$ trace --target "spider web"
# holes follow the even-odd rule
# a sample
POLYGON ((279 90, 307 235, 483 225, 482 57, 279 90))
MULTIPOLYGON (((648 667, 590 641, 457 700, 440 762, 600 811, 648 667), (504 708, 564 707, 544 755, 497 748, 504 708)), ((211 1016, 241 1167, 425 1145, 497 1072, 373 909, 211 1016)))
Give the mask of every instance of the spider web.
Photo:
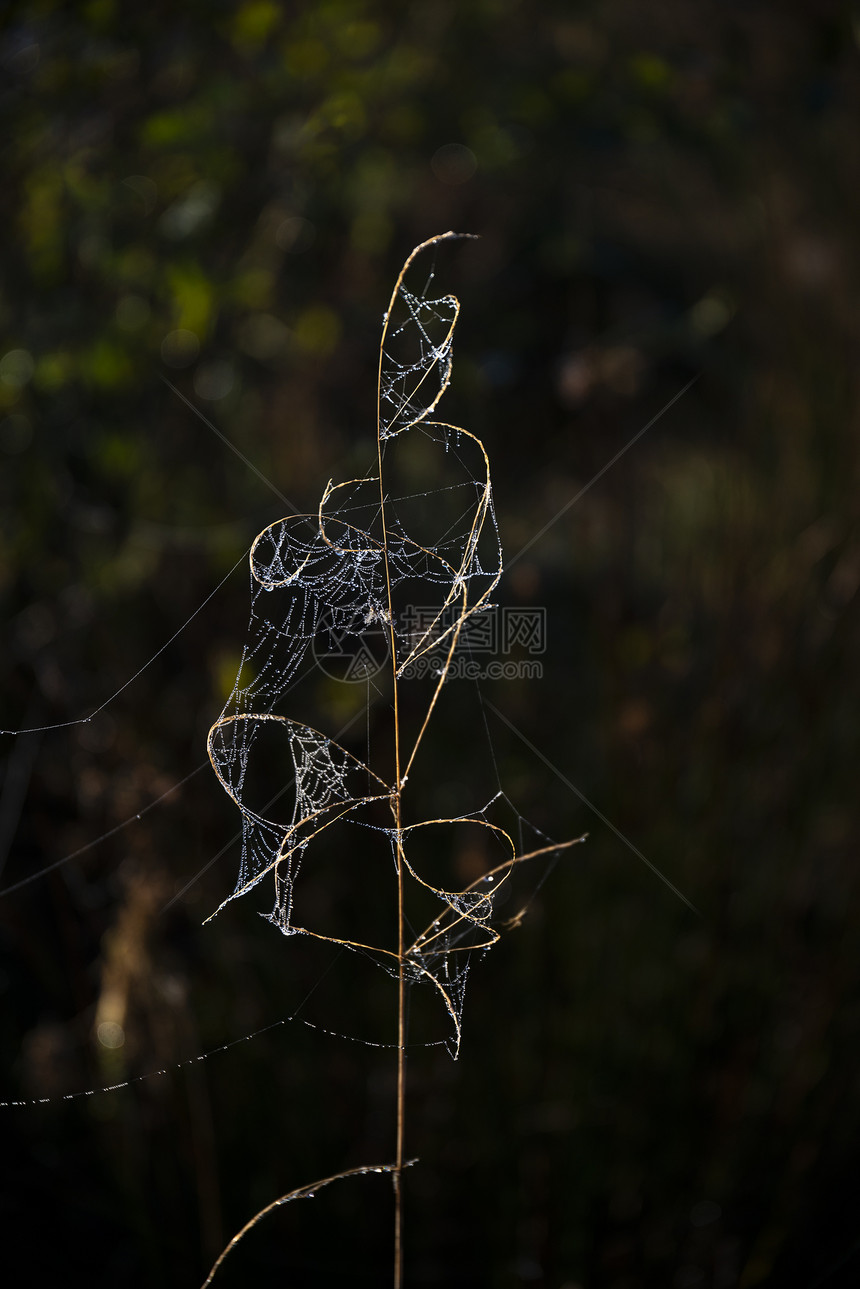
POLYGON ((408 823, 409 793, 405 788, 468 618, 492 608, 489 598, 503 571, 487 454, 479 439, 466 430, 430 418, 449 382, 459 301, 452 295, 432 296, 433 272, 419 290, 404 281, 418 254, 458 235, 448 233, 424 243, 411 254, 397 280, 383 323, 379 363, 376 461, 363 477, 326 485, 316 514, 284 517, 257 535, 250 552, 251 596, 250 622, 235 685, 207 740, 214 772, 242 814, 242 845, 237 886, 215 912, 270 877, 275 899, 269 920, 286 935, 305 934, 368 954, 395 976, 401 971, 401 955, 388 947, 335 936, 298 924, 294 902, 296 877, 320 834, 340 821, 386 834, 396 871, 437 905, 436 915, 403 951, 402 968, 409 982, 432 985, 441 996, 454 1028, 451 1051, 458 1053, 464 993, 472 953, 488 949, 500 936, 493 922, 494 902, 520 856, 509 834, 486 818, 486 808, 468 815, 408 823), (394 696, 396 739, 395 773, 384 776, 326 734, 288 715, 284 702, 321 632, 360 659, 370 681, 370 638, 385 644, 387 674, 394 696), (449 889, 440 879, 445 865, 431 858, 420 863, 412 857, 413 843, 433 829, 466 824, 485 830, 485 839, 501 846, 503 859, 462 889, 449 889), (419 435, 423 451, 451 456, 461 476, 444 493, 418 490, 392 498, 386 485, 399 441, 419 435), (290 775, 277 794, 292 796, 290 817, 278 820, 271 816, 272 800, 258 805, 252 784, 274 732, 285 742, 290 775), (433 679, 427 704, 408 735, 397 714, 397 692, 415 662, 431 657, 433 679), (372 822, 381 805, 390 807, 393 827, 372 822), (406 609, 417 602, 429 607, 419 625, 406 609))
MULTIPOLYGON (((352 1168, 284 1194, 256 1214, 227 1245, 206 1279, 207 1286, 235 1245, 272 1209, 347 1177, 387 1173, 394 1177, 397 1215, 395 1249, 400 1250, 400 1176, 411 1163, 402 1154, 406 984, 430 986, 441 999, 454 1030, 446 1046, 455 1058, 459 1051, 464 997, 471 961, 494 945, 505 926, 517 925, 525 909, 503 924, 496 917, 496 904, 517 865, 539 856, 551 856, 580 840, 554 844, 533 828, 539 847, 528 851, 523 845, 523 820, 504 792, 489 742, 499 790, 483 807, 462 815, 415 820, 415 767, 428 760, 425 737, 469 618, 494 608, 489 599, 502 573, 502 556, 486 450, 475 434, 431 417, 450 380, 458 302, 453 295, 431 296, 432 271, 420 291, 405 283, 418 255, 458 235, 448 232, 415 248, 398 276, 383 323, 379 362, 375 464, 361 477, 326 485, 316 514, 287 516, 263 530, 250 547, 251 614, 236 681, 206 744, 217 777, 242 814, 241 855, 236 886, 215 912, 270 877, 275 897, 268 919, 286 935, 306 935, 370 957, 400 984, 398 1142, 396 1162, 352 1168), (390 856, 398 893, 397 949, 301 926, 296 884, 302 865, 320 849, 318 839, 338 825, 370 830, 390 856), (371 685, 394 710, 394 739, 383 766, 371 766, 369 719, 366 760, 339 743, 352 721, 334 738, 289 713, 286 700, 304 675, 310 650, 321 667, 320 637, 354 659, 343 680, 366 679, 369 716, 371 685), (465 830, 480 839, 470 848, 469 883, 451 876, 452 830, 465 830), (422 931, 405 911, 407 887, 416 904, 433 909, 422 931), (398 703, 407 682, 429 670, 429 689, 414 686, 419 702, 398 703), (499 805, 513 812, 519 844, 492 817, 499 805), (284 778, 274 795, 260 794, 260 767, 284 778), (385 695, 377 684, 379 638, 384 644, 385 695), (432 463, 443 459, 453 480, 439 486, 432 463), (286 796, 293 805, 279 818, 273 809, 286 796), (405 442, 406 468, 396 459, 405 442)), ((372 1046, 387 1046, 301 1020, 311 1028, 372 1046)), ((101 1090, 109 1092, 166 1072, 158 1070, 101 1090)), ((307 996, 288 1020, 297 1020, 307 996)))

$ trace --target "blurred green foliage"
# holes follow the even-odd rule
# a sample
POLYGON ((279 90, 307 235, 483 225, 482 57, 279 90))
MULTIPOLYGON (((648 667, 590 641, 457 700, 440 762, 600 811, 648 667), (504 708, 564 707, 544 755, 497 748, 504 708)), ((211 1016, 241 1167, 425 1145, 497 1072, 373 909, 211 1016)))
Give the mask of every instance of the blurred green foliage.
MULTIPOLYGON (((832 1286, 855 1283, 860 1037, 856 779, 858 712, 858 46, 856 17, 834 0, 786 4, 367 0, 126 4, 11 2, 0 17, 5 209, 0 298, 0 575, 5 660, 1 725, 16 728, 71 720, 98 707, 170 639, 284 504, 208 427, 207 420, 298 508, 314 507, 326 480, 360 473, 372 448, 377 331, 396 270, 413 244, 451 226, 483 236, 437 270, 464 303, 446 416, 478 432, 490 450, 509 571, 504 596, 549 611, 544 681, 490 685, 489 697, 560 772, 556 775, 501 723, 489 725, 502 783, 519 808, 552 836, 591 835, 542 889, 526 922, 471 976, 462 1062, 416 1052, 412 1068, 407 1282, 453 1286, 832 1286), (566 778, 700 909, 697 919, 565 785, 566 778), (698 381, 609 471, 593 479, 694 375, 698 381)), ((390 1041, 394 1004, 386 979, 331 961, 277 937, 237 904, 203 931, 198 924, 233 885, 231 851, 164 913, 160 910, 230 838, 237 823, 205 772, 105 844, 1 902, 3 1095, 50 1098, 173 1064, 291 1014, 313 988, 304 1016, 328 1028, 390 1041), (95 1033, 110 984, 124 1000, 125 1047, 108 1049, 95 1033)), ((96 1285, 196 1284, 223 1242, 259 1207, 304 1180, 391 1152, 392 1063, 387 1053, 332 1040, 295 1024, 123 1093, 2 1113, 7 1152, 2 1204, 7 1260, 40 1284, 61 1274, 96 1285)), ((0 862, 10 884, 131 818, 197 766, 240 650, 248 594, 241 569, 161 656, 92 723, 2 743, 0 862)), ((274 1219, 223 1278, 235 1284, 380 1285, 388 1274, 389 1192, 345 1187, 274 1219)), ((439 722, 440 802, 481 777, 487 741, 453 713, 439 722)), ((348 718, 348 696, 312 676, 305 700, 319 725, 348 718)))

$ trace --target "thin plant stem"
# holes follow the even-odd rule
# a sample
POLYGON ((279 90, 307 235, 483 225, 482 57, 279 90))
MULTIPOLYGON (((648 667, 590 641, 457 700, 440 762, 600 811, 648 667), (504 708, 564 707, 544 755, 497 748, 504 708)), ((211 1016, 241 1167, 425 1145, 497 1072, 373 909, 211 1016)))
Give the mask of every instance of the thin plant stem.
POLYGON ((386 581, 389 643, 392 667, 395 751, 395 785, 392 803, 395 824, 398 934, 398 988, 396 1106, 396 1136, 395 1165, 392 1176, 394 1200, 394 1254, 393 1277, 394 1289, 402 1289, 403 1260, 402 1221, 403 1214, 402 1191, 403 1152, 405 1135, 405 1010, 403 857, 401 838, 401 798, 400 735, 396 641, 394 627, 394 610, 388 552, 383 465, 381 404, 382 398, 382 368, 385 339, 391 315, 409 260, 407 260, 395 284, 386 314, 380 345, 377 392, 377 452, 382 534, 382 556, 386 581))
MULTIPOLYGON (((459 1052, 463 987, 471 953, 488 949, 501 935, 492 922, 494 897, 517 865, 577 843, 550 844, 520 855, 510 834, 484 816, 489 806, 459 817, 404 822, 403 793, 451 667, 464 623, 486 608, 503 566, 492 500, 489 459, 481 441, 467 430, 428 418, 449 383, 452 339, 460 307, 454 295, 435 301, 407 292, 403 280, 418 254, 461 235, 449 231, 424 242, 411 252, 398 275, 383 322, 377 384, 377 501, 366 529, 347 521, 348 506, 331 509, 332 498, 342 490, 375 482, 372 474, 325 487, 316 516, 291 516, 266 527, 251 546, 252 630, 229 701, 210 731, 207 749, 217 778, 243 814, 243 865, 231 900, 254 887, 268 873, 274 873, 276 903, 269 919, 286 934, 302 934, 375 957, 397 980, 395 1151, 392 1164, 349 1169, 282 1196, 250 1219, 213 1265, 207 1286, 235 1245, 272 1209, 345 1177, 390 1171, 394 1199, 393 1286, 404 1289, 404 1182, 406 1131, 407 984, 428 983, 438 991, 454 1027, 452 1054, 459 1052), (393 777, 370 770, 370 725, 367 764, 318 730, 273 711, 319 625, 321 606, 336 609, 338 628, 348 622, 350 606, 369 622, 387 620, 393 699, 393 777), (292 915, 293 884, 309 842, 341 821, 367 822, 355 813, 386 801, 392 817, 387 832, 394 862, 397 893, 397 932, 384 947, 300 927, 292 915), (424 545, 405 532, 395 505, 403 498, 387 496, 383 471, 387 441, 420 424, 433 442, 458 445, 462 439, 483 464, 468 472, 476 503, 443 531, 436 545, 424 545), (505 859, 458 891, 443 889, 433 867, 424 875, 406 843, 423 829, 467 824, 508 853, 505 859), (264 722, 283 731, 294 763, 296 797, 290 823, 271 821, 242 800, 251 746, 264 722), (394 590, 418 576, 448 587, 431 622, 416 639, 404 625, 396 632, 394 590), (434 650, 436 682, 416 734, 401 724, 400 679, 434 650), (417 938, 406 919, 407 883, 422 888, 442 904, 442 910, 417 938), (280 623, 257 605, 259 595, 294 587, 290 608, 280 623), (498 568, 488 567, 477 546, 486 520, 496 537, 498 568), (398 335, 419 342, 419 361, 411 363, 398 360, 398 335), (426 320, 427 311, 447 328, 440 344, 426 320), (401 292, 409 314, 406 321, 391 322, 401 292), (280 653, 271 653, 273 637, 285 643, 280 653), (349 605, 348 584, 359 598, 349 605), (383 415, 384 401, 394 410, 383 415)), ((518 926, 525 908, 501 925, 518 926)))

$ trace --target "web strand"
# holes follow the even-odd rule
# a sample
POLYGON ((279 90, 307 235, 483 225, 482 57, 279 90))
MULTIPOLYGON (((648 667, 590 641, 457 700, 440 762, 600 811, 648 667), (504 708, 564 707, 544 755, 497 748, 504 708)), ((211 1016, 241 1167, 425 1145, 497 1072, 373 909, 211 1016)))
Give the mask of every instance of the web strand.
POLYGON ((109 706, 146 671, 185 630, 190 624, 203 610, 237 570, 247 557, 247 549, 229 571, 183 623, 156 652, 123 683, 115 692, 92 711, 88 716, 56 723, 19 729, 0 729, 0 734, 17 737, 24 735, 47 732, 89 723, 109 706))
MULTIPOLYGON (((472 954, 485 952, 499 937, 492 924, 494 903, 518 859, 511 837, 480 813, 415 823, 401 822, 407 781, 419 762, 425 736, 467 621, 488 608, 503 565, 486 450, 472 432, 431 418, 450 381, 459 301, 452 295, 430 295, 435 274, 425 275, 423 289, 412 288, 410 272, 417 248, 399 276, 384 320, 379 362, 378 451, 376 465, 363 476, 325 486, 316 516, 290 514, 259 533, 250 550, 250 616, 240 666, 229 698, 209 734, 208 751, 215 774, 242 815, 241 853, 236 887, 220 907, 270 879, 275 893, 269 920, 285 935, 307 934, 374 957, 401 982, 433 986, 453 1024, 451 1051, 457 1053, 465 986, 472 954), (389 833, 401 903, 413 889, 435 899, 439 913, 430 926, 397 949, 324 933, 304 924, 296 907, 296 880, 325 833, 370 825, 379 806, 390 806, 395 822, 389 833), (309 652, 329 667, 338 656, 352 667, 341 679, 365 683, 369 697, 376 669, 372 641, 384 645, 393 688, 395 751, 393 779, 370 765, 370 736, 361 757, 335 739, 288 714, 283 700, 309 652), (442 837, 457 826, 472 829, 483 847, 491 834, 506 848, 507 862, 488 876, 485 889, 450 890, 409 853, 420 829, 442 837), (383 478, 398 462, 401 441, 417 428, 436 459, 437 488, 390 489, 383 478), (417 661, 434 660, 435 678, 423 718, 408 735, 398 712, 398 688, 417 661), (287 765, 291 812, 279 821, 260 800, 260 787, 279 764, 287 765), (421 604, 420 622, 409 608, 421 604)), ((447 234, 424 245, 431 248, 455 236, 447 234)))

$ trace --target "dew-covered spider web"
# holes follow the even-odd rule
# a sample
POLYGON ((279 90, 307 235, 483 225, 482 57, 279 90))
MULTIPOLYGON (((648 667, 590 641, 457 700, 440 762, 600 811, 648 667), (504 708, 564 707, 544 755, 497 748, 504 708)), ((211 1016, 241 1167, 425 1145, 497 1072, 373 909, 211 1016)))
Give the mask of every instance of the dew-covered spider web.
POLYGON ((403 266, 384 317, 379 359, 376 451, 365 475, 325 486, 316 514, 287 516, 260 532, 250 551, 251 597, 250 621, 235 685, 207 740, 214 772, 242 814, 242 849, 236 888, 219 908, 268 879, 274 891, 270 921, 286 935, 304 934, 369 955, 392 974, 437 990, 453 1023, 452 1052, 458 1051, 464 993, 471 956, 499 939, 493 911, 499 893, 524 855, 484 808, 454 818, 411 818, 409 776, 418 771, 429 726, 468 620, 488 611, 503 567, 487 453, 476 435, 432 417, 450 380, 458 300, 433 291, 433 274, 414 262, 456 235, 446 234, 418 247, 403 266), (419 892, 432 913, 423 931, 412 931, 403 943, 371 944, 304 925, 295 887, 302 865, 312 864, 318 839, 335 825, 377 830, 379 843, 391 849, 391 875, 419 892), (394 731, 387 754, 372 765, 326 734, 290 714, 292 689, 315 662, 345 682, 363 680, 394 709, 394 731), (462 885, 445 884, 444 849, 454 828, 478 831, 486 860, 478 876, 462 885), (427 683, 421 707, 404 716, 403 691, 419 668, 427 683), (257 786, 273 757, 284 770, 276 801, 257 786))
MULTIPOLYGON (((350 1168, 284 1194, 259 1211, 226 1246, 206 1280, 207 1286, 235 1245, 274 1208, 346 1178, 390 1173, 395 1197, 395 1289, 402 1285, 401 1175, 412 1162, 404 1154, 406 989, 421 985, 447 1021, 448 1051, 457 1056, 469 966, 522 917, 498 914, 522 861, 554 854, 576 842, 556 844, 533 828, 534 849, 525 845, 524 818, 509 804, 486 729, 498 792, 477 791, 479 804, 461 813, 439 813, 425 787, 450 769, 446 748, 470 722, 454 701, 455 719, 440 720, 452 705, 446 685, 470 635, 493 611, 492 597, 503 569, 487 452, 477 436, 434 415, 450 381, 458 300, 436 290, 428 260, 457 234, 446 233, 415 248, 399 274, 383 322, 379 354, 376 425, 369 467, 342 482, 328 481, 314 514, 291 514, 265 528, 250 546, 250 616, 236 679, 221 714, 208 733, 207 751, 217 777, 241 814, 241 855, 235 888, 216 910, 260 886, 272 890, 268 920, 286 936, 306 936, 335 946, 335 961, 346 951, 368 957, 398 982, 397 1043, 383 1043, 316 1024, 299 1016, 319 980, 289 1016, 192 1059, 195 1063, 292 1020, 339 1039, 398 1050, 395 1161, 350 1168), (339 866, 361 865, 372 850, 381 858, 372 879, 361 872, 357 887, 374 912, 367 931, 352 923, 328 925, 325 908, 308 896, 301 876, 334 856, 339 866), (336 732, 315 727, 299 706, 302 682, 315 689, 361 684, 366 692, 367 750, 355 736, 355 699, 339 706, 354 713, 336 732), (371 707, 383 719, 371 739, 371 707), (397 916, 390 927, 383 913, 393 905, 397 916)), ((167 1074, 166 1067, 102 1088, 67 1095, 65 1101, 167 1074)), ((85 720, 91 720, 146 668, 147 664, 85 720)), ((43 871, 75 858, 76 851, 43 871)))

